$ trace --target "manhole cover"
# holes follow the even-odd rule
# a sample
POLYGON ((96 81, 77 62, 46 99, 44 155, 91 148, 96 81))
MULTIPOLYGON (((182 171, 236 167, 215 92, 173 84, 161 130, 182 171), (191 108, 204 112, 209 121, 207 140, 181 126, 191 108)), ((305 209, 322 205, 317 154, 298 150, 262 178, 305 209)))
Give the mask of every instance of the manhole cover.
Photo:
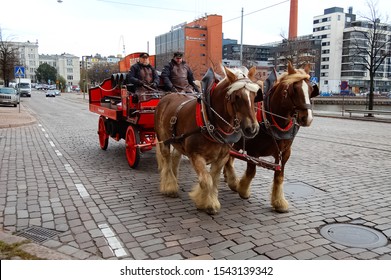
POLYGON ((306 197, 311 195, 315 193, 315 188, 314 188, 311 186, 301 182, 296 182, 292 183, 285 183, 284 186, 284 193, 294 198, 306 197))
POLYGON ((29 239, 37 243, 41 243, 59 234, 57 231, 52 230, 39 227, 31 227, 22 231, 15 235, 20 236, 29 239))
POLYGON ((359 225, 347 224, 331 224, 323 227, 320 232, 322 236, 331 241, 343 245, 350 247, 363 248, 373 248, 385 246, 387 243, 387 238, 380 232, 370 228, 363 226, 359 225))

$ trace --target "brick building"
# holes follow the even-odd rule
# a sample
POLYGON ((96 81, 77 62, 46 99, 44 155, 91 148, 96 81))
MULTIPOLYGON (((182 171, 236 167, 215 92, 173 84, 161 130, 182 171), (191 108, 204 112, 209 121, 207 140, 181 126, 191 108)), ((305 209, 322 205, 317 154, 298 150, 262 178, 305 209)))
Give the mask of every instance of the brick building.
POLYGON ((166 64, 172 59, 173 53, 179 51, 184 52, 184 59, 190 66, 194 73, 195 79, 201 79, 209 67, 213 67, 215 71, 219 73, 221 72, 222 53, 222 16, 218 15, 209 15, 188 23, 183 23, 173 27, 170 32, 155 37, 156 69, 161 71, 166 64))

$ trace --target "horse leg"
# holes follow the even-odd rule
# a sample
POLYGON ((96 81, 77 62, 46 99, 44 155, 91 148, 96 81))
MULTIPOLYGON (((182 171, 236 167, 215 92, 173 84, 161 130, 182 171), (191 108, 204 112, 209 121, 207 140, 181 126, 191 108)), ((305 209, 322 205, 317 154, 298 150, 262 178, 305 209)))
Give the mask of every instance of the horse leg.
POLYGON ((227 181, 228 186, 232 191, 237 192, 239 181, 237 178, 234 167, 234 158, 230 156, 224 167, 224 176, 226 183, 227 181))
MULTIPOLYGON (((273 208, 278 212, 281 213, 288 212, 289 204, 287 200, 285 199, 283 187, 284 179, 284 170, 285 164, 289 158, 290 156, 290 149, 286 150, 288 151, 283 152, 281 166, 281 171, 275 171, 274 173, 274 177, 272 187, 271 203, 273 208)), ((278 160, 276 160, 276 163, 278 163, 278 160)))
POLYGON ((182 153, 178 151, 178 150, 174 148, 171 154, 172 162, 172 169, 175 177, 178 178, 178 172, 181 159, 182 155, 182 153))
POLYGON ((162 143, 156 144, 156 154, 158 163, 158 167, 160 172, 160 192, 168 196, 173 197, 178 197, 178 186, 177 179, 173 170, 171 154, 170 149, 170 145, 166 145, 162 143))
POLYGON ((251 163, 247 163, 247 167, 245 172, 240 180, 237 190, 237 191, 242 199, 247 199, 250 197, 251 191, 250 186, 251 188, 251 183, 256 173, 256 165, 255 165, 251 163))
POLYGON ((193 187, 192 191, 189 194, 190 197, 196 205, 197 209, 205 210, 210 215, 217 214, 220 208, 220 203, 218 199, 218 190, 215 182, 219 180, 214 177, 219 177, 223 164, 211 164, 211 173, 208 172, 205 159, 200 156, 191 156, 190 159, 195 171, 198 176, 199 183, 193 187))

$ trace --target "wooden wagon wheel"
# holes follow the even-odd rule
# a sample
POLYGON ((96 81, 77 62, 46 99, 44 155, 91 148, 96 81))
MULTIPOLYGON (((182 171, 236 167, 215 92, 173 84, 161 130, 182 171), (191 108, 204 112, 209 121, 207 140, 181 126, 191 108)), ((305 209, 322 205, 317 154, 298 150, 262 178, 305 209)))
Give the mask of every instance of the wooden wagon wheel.
POLYGON ((139 133, 137 129, 130 125, 127 129, 126 134, 125 144, 126 146, 126 155, 128 163, 131 168, 135 168, 138 166, 140 159, 141 153, 140 148, 136 146, 136 145, 140 143, 140 138, 139 133))
POLYGON ((106 150, 108 146, 109 135, 107 134, 105 124, 105 117, 100 115, 98 125, 98 129, 99 143, 102 150, 106 150))

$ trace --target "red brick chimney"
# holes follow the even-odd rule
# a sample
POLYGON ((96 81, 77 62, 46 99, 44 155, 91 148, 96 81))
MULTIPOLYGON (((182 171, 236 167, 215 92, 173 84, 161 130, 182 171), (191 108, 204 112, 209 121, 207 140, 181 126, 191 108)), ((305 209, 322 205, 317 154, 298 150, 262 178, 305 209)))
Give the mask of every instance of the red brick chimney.
POLYGON ((298 0, 290 0, 290 13, 289 28, 289 32, 288 39, 293 39, 297 37, 298 16, 298 0))

